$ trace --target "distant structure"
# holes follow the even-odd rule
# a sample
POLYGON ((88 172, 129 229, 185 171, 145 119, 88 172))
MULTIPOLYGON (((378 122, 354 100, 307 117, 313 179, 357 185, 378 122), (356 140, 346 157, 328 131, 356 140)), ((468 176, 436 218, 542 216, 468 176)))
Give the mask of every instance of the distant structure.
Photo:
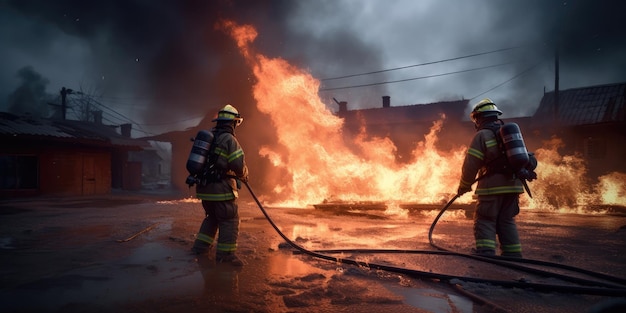
POLYGON ((559 104, 557 109, 554 103, 554 92, 549 92, 544 95, 537 110, 533 116, 531 125, 535 136, 545 139, 556 136, 562 139, 565 144, 565 151, 569 154, 576 154, 583 157, 587 164, 589 177, 597 177, 615 171, 626 173, 626 129, 626 83, 616 83, 563 90, 559 90, 559 104))
POLYGON ((130 138, 131 124, 122 125, 120 133, 116 131, 117 126, 103 125, 96 115, 96 123, 79 121, 36 118, 28 116, 18 116, 10 113, 0 112, 0 191, 0 197, 21 197, 42 195, 51 196, 81 196, 110 194, 113 188, 128 190, 136 190, 141 188, 142 174, 142 164, 129 158, 132 152, 151 148, 150 144, 144 140, 130 138))
MULTIPOLYGON (((565 142, 566 148, 562 153, 582 155, 588 164, 588 175, 592 179, 612 171, 626 172, 626 144, 626 127, 624 115, 624 108, 626 84, 621 83, 564 90, 560 90, 558 118, 552 103, 553 92, 545 93, 534 115, 529 117, 506 118, 504 122, 516 122, 524 131, 524 139, 529 150, 533 151, 542 146, 542 142, 558 135, 565 142)), ((442 120, 442 127, 438 134, 437 148, 445 150, 465 145, 474 132, 473 124, 468 118, 470 107, 469 100, 445 101, 433 103, 402 106, 391 106, 391 96, 383 96, 381 106, 377 108, 350 110, 347 102, 334 99, 338 107, 336 115, 344 119, 345 136, 353 136, 358 134, 362 126, 366 127, 368 136, 390 137, 398 149, 396 158, 399 163, 409 160, 410 153, 418 141, 422 141, 436 121, 442 120)), ((195 136, 200 126, 181 131, 174 131, 142 139, 170 142, 172 146, 172 185, 181 191, 189 188, 184 182, 187 175, 184 165, 191 146, 190 138, 195 136)), ((263 177, 262 173, 258 173, 254 176, 263 177)), ((251 153, 250 157, 259 157, 251 153)))

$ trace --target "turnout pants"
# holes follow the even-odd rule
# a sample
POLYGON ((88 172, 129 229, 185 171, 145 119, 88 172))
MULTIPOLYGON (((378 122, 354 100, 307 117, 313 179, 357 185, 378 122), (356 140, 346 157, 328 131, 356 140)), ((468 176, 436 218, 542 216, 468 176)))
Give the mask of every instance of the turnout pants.
POLYGON ((496 235, 498 238, 502 256, 515 257, 522 257, 522 251, 516 224, 515 221, 515 216, 519 214, 519 194, 503 194, 501 195, 479 196, 476 210, 474 218, 474 235, 476 243, 476 249, 477 253, 482 254, 495 255, 496 249, 496 235))
POLYGON ((202 223, 196 239, 194 242, 194 249, 203 250, 207 250, 212 246, 216 245, 216 255, 221 256, 231 254, 235 252, 237 248, 237 243, 239 228, 239 223, 238 206, 236 200, 224 201, 209 201, 203 200, 202 205, 205 211, 206 215, 202 223))

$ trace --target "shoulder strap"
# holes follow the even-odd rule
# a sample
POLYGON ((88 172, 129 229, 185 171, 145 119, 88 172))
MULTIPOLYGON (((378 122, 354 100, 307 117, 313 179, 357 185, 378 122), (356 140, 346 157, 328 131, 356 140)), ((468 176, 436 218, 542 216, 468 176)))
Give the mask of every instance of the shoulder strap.
POLYGON ((492 131, 494 135, 498 146, 499 152, 499 156, 485 163, 485 167, 487 170, 486 176, 495 173, 508 173, 511 171, 505 151, 503 141, 499 133, 500 128, 502 127, 503 123, 491 123, 482 128, 484 129, 488 129, 492 131))

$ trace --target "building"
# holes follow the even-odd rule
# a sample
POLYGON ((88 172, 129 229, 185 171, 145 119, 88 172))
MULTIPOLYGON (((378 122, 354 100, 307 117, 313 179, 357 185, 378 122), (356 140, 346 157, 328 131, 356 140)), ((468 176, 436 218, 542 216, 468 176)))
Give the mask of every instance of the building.
POLYGON ((350 135, 357 134, 362 127, 366 127, 368 136, 386 137, 392 140, 397 148, 397 157, 399 161, 408 159, 417 142, 424 140, 424 136, 429 133, 435 122, 441 120, 443 124, 437 135, 438 139, 437 148, 445 150, 451 149, 461 144, 466 144, 467 138, 458 134, 466 134, 470 135, 473 131, 473 127, 467 116, 468 100, 444 101, 435 103, 400 106, 391 106, 390 96, 383 96, 382 101, 382 106, 377 108, 354 110, 347 110, 347 102, 339 102, 338 116, 344 118, 344 130, 350 135))
POLYGON ((569 89, 559 91, 557 101, 554 91, 545 94, 537 110, 533 116, 531 125, 535 133, 544 138, 548 138, 554 135, 562 139, 564 143, 564 152, 568 154, 575 154, 582 157, 587 164, 588 176, 594 178, 614 171, 626 173, 626 144, 626 112, 625 108, 626 96, 626 83, 609 84, 569 89))
POLYGON ((39 195, 62 196, 77 196, 110 194, 113 188, 136 190, 141 188, 141 162, 129 162, 129 152, 138 151, 151 146, 147 141, 130 138, 131 124, 121 125, 119 134, 115 127, 99 123, 65 120, 43 119, 0 112, 0 136, 2 144, 0 148, 0 196, 4 198, 39 195))
MULTIPOLYGON (((554 104, 554 92, 545 93, 534 116, 516 117, 505 117, 504 122, 516 122, 522 130, 527 148, 531 152, 542 147, 544 141, 556 136, 562 139, 566 148, 560 153, 569 155, 574 154, 583 155, 588 164, 588 176, 593 179, 612 171, 626 173, 626 145, 626 128, 624 108, 626 83, 578 88, 560 91, 558 109, 554 104)), ((367 109, 349 110, 347 102, 335 100, 338 106, 337 116, 344 118, 344 135, 354 136, 360 133, 361 129, 365 128, 368 136, 387 137, 397 146, 397 161, 410 160, 411 149, 428 134, 436 121, 443 121, 437 136, 436 148, 444 150, 453 149, 467 145, 475 132, 473 123, 469 120, 470 100, 444 101, 433 103, 402 106, 391 106, 391 97, 384 96, 380 107, 367 109)), ((184 167, 191 145, 199 126, 182 131, 176 131, 144 138, 172 143, 172 185, 180 190, 190 189, 184 183, 187 173, 184 167)))

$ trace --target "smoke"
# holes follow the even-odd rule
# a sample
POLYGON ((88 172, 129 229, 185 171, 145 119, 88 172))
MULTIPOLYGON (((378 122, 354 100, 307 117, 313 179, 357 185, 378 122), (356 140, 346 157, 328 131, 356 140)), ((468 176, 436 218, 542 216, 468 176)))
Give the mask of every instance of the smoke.
MULTIPOLYGON (((58 48, 55 41, 63 36, 74 38, 89 57, 71 58, 61 51, 55 61, 59 68, 46 68, 47 72, 54 72, 54 88, 67 87, 75 90, 82 89, 97 90, 100 100, 132 116, 139 122, 158 124, 210 114, 226 103, 231 103, 249 112, 255 109, 250 97, 251 75, 231 39, 213 28, 216 22, 225 17, 243 23, 253 24, 259 31, 258 48, 264 50, 266 55, 283 57, 302 67, 316 67, 320 64, 339 64, 347 70, 357 69, 364 60, 374 68, 380 67, 380 51, 369 48, 349 32, 325 33, 319 39, 301 30, 290 13, 302 3, 290 1, 161 1, 149 4, 143 1, 108 1, 88 2, 73 0, 55 1, 8 1, 7 25, 13 21, 24 23, 20 35, 3 36, 24 49, 33 50, 35 45, 39 51, 33 58, 45 58, 44 54, 58 48), (71 78, 65 77, 69 66, 80 69, 70 74, 79 73, 71 78), (57 77, 64 77, 65 84, 58 86, 57 77)), ((337 74, 340 67, 332 66, 331 74, 337 74)), ((16 51, 7 57, 17 58, 21 51, 16 51)), ((328 70, 316 70, 321 76, 328 70)))
MULTIPOLYGON (((381 1, 324 0, 308 1, 276 0, 149 1, 137 0, 84 1, 76 0, 0 0, 0 60, 3 70, 0 74, 0 99, 9 99, 12 110, 22 109, 44 116, 48 106, 31 104, 43 103, 47 88, 55 94, 63 87, 79 90, 138 123, 137 128, 149 131, 149 135, 195 127, 211 128, 213 115, 227 103, 236 106, 245 118, 244 124, 237 132, 252 162, 266 162, 255 153, 263 145, 276 145, 275 126, 269 124, 270 117, 258 111, 252 92, 255 79, 231 37, 214 27, 223 18, 254 26, 259 34, 252 47, 265 55, 284 59, 321 80, 321 101, 332 109, 337 109, 334 99, 348 102, 348 109, 381 107, 381 96, 391 96, 391 106, 469 99, 473 103, 485 97, 491 97, 505 113, 503 118, 532 115, 545 90, 554 90, 554 59, 556 42, 560 48, 560 89, 626 81, 626 34, 618 25, 626 5, 623 1, 548 0, 478 1, 425 1, 403 0, 381 1), (510 47, 514 49, 477 57, 394 71, 378 71, 510 47), (488 66, 501 63, 512 64, 452 75, 436 76, 443 73, 488 66), (17 80, 12 75, 25 67, 30 74, 17 80), (360 73, 371 73, 340 79, 329 79, 360 73)), ((300 103, 281 103, 287 111, 300 103)))
POLYGON ((102 101, 146 124, 164 124, 209 114, 229 101, 247 111, 255 110, 249 91, 251 75, 229 38, 213 28, 217 20, 225 18, 254 25, 260 33, 254 45, 266 55, 280 57, 311 72, 313 76, 322 79, 321 89, 372 84, 366 87, 321 91, 322 100, 331 107, 335 106, 333 98, 348 102, 349 109, 379 107, 381 96, 392 96, 392 106, 487 97, 504 104, 508 116, 531 115, 545 90, 554 90, 554 43, 559 42, 561 69, 560 84, 562 89, 588 85, 626 81, 624 72, 626 36, 617 25, 625 6, 621 1, 465 1, 395 1, 388 3, 373 1, 231 1, 161 1, 149 3, 140 0, 87 2, 75 0, 35 1, 7 1, 1 17, 5 26, 0 33, 10 48, 0 49, 0 56, 13 72, 19 69, 11 64, 16 62, 21 67, 29 65, 51 78, 51 87, 96 90, 102 101), (498 49, 519 46, 516 50, 432 66, 332 80, 323 79, 398 67, 498 49), (389 84, 381 83, 512 61, 512 65, 454 75, 389 84))
POLYGON ((7 100, 8 106, 8 112, 18 115, 29 115, 37 117, 47 117, 49 104, 48 103, 53 96, 47 93, 46 92, 46 87, 49 83, 49 80, 43 77, 31 67, 24 67, 15 74, 22 83, 9 95, 7 100))

